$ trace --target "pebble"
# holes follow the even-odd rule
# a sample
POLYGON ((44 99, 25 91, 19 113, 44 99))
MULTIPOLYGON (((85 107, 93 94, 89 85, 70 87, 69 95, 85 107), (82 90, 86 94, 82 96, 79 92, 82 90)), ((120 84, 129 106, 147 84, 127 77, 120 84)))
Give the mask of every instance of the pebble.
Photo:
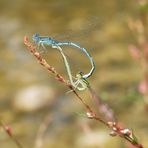
POLYGON ((45 107, 48 106, 52 105, 55 99, 55 94, 56 94, 54 90, 52 90, 54 89, 48 86, 33 86, 35 85, 28 87, 21 90, 15 95, 13 102, 13 106, 16 110, 26 112, 31 112, 36 111, 45 107))

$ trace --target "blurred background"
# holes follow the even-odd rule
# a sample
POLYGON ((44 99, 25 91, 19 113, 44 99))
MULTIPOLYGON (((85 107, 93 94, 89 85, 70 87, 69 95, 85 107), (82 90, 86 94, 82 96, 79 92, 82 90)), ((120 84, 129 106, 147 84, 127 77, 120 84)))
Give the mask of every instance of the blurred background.
MULTIPOLYGON (((138 90, 139 86, 143 92, 147 86, 143 84, 139 85, 144 76, 143 67, 141 63, 133 58, 135 54, 139 55, 133 44, 137 45, 142 42, 137 42, 139 34, 132 30, 134 23, 130 20, 138 20, 140 16, 140 5, 143 0, 112 0, 108 1, 98 0, 89 1, 83 0, 28 0, 15 0, 11 1, 5 0, 0 0, 0 120, 7 125, 11 126, 14 135, 24 147, 31 148, 40 148, 40 135, 43 123, 46 123, 47 128, 42 141, 42 148, 106 148, 110 147, 119 148, 127 148, 128 144, 122 139, 118 137, 113 137, 109 136, 110 130, 97 122, 90 120, 78 115, 85 112, 84 108, 77 98, 71 93, 67 95, 66 92, 69 91, 64 85, 55 80, 53 75, 48 73, 37 61, 24 44, 23 39, 26 34, 31 39, 34 32, 44 36, 49 36, 59 41, 71 41, 77 43, 88 50, 93 57, 96 65, 96 69, 94 73, 89 79, 91 85, 98 95, 102 97, 103 101, 109 105, 115 113, 117 118, 124 126, 134 130, 139 140, 145 147, 148 146, 148 130, 147 126, 148 124, 145 98, 147 93, 140 93, 138 90), (131 46, 132 54, 129 49, 131 46)), ((77 49, 71 48, 63 48, 70 62, 73 75, 82 69, 85 73, 90 70, 90 64, 86 56, 77 49)), ((61 55, 57 50, 47 47, 48 51, 42 53, 43 57, 48 61, 50 65, 54 66, 59 73, 68 79, 61 55)), ((0 148, 17 148, 15 144, 4 131, 3 129, 0 129, 0 148)), ((92 105, 88 91, 80 92, 80 94, 84 99, 92 105)), ((143 12, 148 9, 145 6, 143 12)))

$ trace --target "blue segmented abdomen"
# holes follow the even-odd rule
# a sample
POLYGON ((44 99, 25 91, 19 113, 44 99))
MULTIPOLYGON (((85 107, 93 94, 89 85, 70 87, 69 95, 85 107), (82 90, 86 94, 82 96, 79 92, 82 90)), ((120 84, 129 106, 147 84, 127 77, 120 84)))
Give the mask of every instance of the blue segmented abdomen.
POLYGON ((89 73, 84 75, 83 74, 83 78, 85 78, 85 79, 91 76, 93 72, 95 69, 95 65, 93 59, 86 49, 81 47, 78 45, 72 42, 58 42, 57 45, 60 46, 65 46, 63 45, 71 46, 81 49, 88 57, 91 63, 92 67, 89 73))

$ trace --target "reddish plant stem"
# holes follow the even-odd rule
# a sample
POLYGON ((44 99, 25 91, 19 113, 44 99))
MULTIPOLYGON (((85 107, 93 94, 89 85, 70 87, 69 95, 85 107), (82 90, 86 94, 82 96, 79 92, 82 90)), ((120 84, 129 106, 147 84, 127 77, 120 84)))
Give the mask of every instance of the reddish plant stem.
POLYGON ((19 141, 14 137, 12 133, 12 129, 8 126, 6 126, 1 120, 0 123, 1 128, 3 128, 3 129, 12 140, 17 146, 19 148, 23 148, 23 147, 19 141))
POLYGON ((37 133, 36 140, 35 139, 35 144, 34 148, 42 148, 43 146, 43 142, 45 134, 46 131, 49 125, 50 123, 51 125, 52 119, 51 117, 48 113, 43 120, 42 124, 41 124, 37 133))
POLYGON ((107 104, 103 102, 102 98, 96 94, 96 93, 92 88, 90 85, 88 88, 89 93, 90 91, 91 97, 93 100, 99 112, 100 113, 104 116, 106 120, 111 121, 115 121, 116 119, 116 118, 113 111, 107 104))
POLYGON ((132 56, 135 57, 134 55, 137 55, 138 58, 136 58, 136 60, 138 59, 141 65, 141 69, 143 69, 143 78, 141 84, 143 84, 138 86, 144 86, 143 87, 141 91, 141 87, 140 87, 139 92, 143 95, 145 103, 145 106, 148 111, 148 13, 147 8, 148 4, 147 0, 139 0, 137 1, 138 11, 139 15, 137 20, 130 19, 129 23, 129 27, 137 41, 136 45, 134 45, 131 49, 135 49, 133 47, 136 47, 137 51, 132 53, 132 56), (143 82, 145 83, 142 83, 143 82))
POLYGON ((37 59, 41 65, 47 69, 47 70, 55 75, 55 79, 65 84, 68 88, 72 90, 72 91, 79 99, 88 111, 92 112, 91 108, 88 106, 78 94, 73 86, 67 81, 63 78, 64 77, 60 75, 54 68, 55 67, 50 66, 46 61, 47 60, 43 59, 39 53, 40 52, 37 52, 35 47, 30 43, 27 37, 24 37, 24 41, 25 45, 27 45, 31 52, 37 59))
POLYGON ((55 75, 55 79, 59 81, 60 82, 64 83, 77 97, 81 102, 83 104, 87 111, 86 112, 87 118, 95 120, 99 122, 100 122, 106 126, 110 129, 112 130, 112 137, 113 135, 115 136, 117 135, 125 139, 131 143, 133 145, 138 148, 143 148, 141 144, 140 144, 132 137, 133 135, 132 131, 131 131, 128 129, 124 129, 119 127, 116 122, 107 122, 96 115, 96 113, 92 110, 90 106, 84 102, 84 101, 79 95, 76 91, 74 87, 57 72, 54 68, 55 67, 50 66, 46 61, 46 60, 42 58, 40 54, 32 44, 29 40, 28 37, 25 36, 24 39, 24 44, 28 47, 30 51, 37 59, 41 65, 47 69, 47 70, 55 75))

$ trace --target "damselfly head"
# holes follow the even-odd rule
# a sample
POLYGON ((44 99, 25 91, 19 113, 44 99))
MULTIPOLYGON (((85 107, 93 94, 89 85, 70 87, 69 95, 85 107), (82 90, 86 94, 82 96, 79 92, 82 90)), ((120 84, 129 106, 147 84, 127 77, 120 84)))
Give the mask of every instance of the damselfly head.
POLYGON ((83 72, 81 71, 77 73, 76 76, 78 78, 82 78, 83 74, 83 72))
POLYGON ((78 75, 79 74, 82 76, 84 73, 85 72, 79 71, 78 75))
POLYGON ((38 42, 39 40, 39 33, 38 35, 37 33, 32 36, 33 41, 38 42))

